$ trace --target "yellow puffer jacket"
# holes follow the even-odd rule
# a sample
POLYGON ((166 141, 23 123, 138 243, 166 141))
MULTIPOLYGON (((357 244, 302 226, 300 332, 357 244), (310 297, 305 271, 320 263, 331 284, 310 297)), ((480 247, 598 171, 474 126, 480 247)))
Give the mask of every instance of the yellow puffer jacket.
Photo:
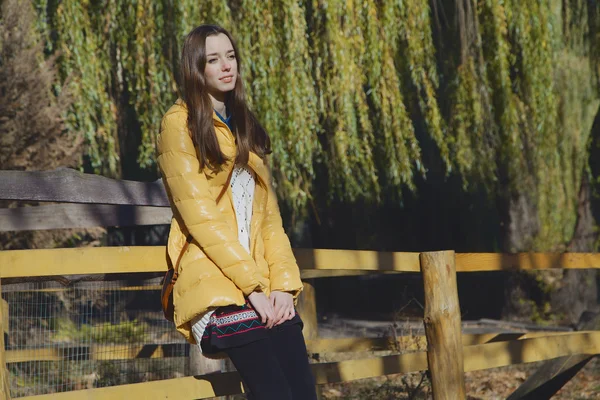
POLYGON ((296 299, 302 288, 299 270, 287 236, 284 231, 276 197, 271 185, 269 170, 260 157, 251 152, 248 164, 258 178, 254 195, 252 216, 250 228, 250 255, 238 241, 237 225, 230 187, 217 205, 216 199, 223 187, 232 168, 236 153, 234 135, 215 113, 213 119, 217 137, 222 151, 231 161, 217 174, 207 168, 201 171, 199 160, 187 124, 187 110, 184 102, 180 99, 164 115, 158 140, 158 163, 174 214, 167 245, 167 255, 171 265, 175 265, 189 233, 194 238, 180 259, 179 276, 173 290, 174 320, 177 328, 191 344, 195 343, 189 321, 198 315, 221 306, 236 304, 243 305, 246 297, 255 290, 261 290, 268 295, 272 291, 290 291, 296 299))

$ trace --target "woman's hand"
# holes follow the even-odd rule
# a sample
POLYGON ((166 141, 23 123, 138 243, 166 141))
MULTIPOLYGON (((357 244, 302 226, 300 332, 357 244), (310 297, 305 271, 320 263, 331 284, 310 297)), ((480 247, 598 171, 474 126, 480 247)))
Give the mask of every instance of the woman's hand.
POLYGON ((275 322, 275 313, 272 304, 264 293, 255 291, 251 293, 248 297, 249 300, 255 310, 259 315, 263 324, 269 329, 273 327, 275 322))
POLYGON ((277 291, 273 291, 270 295, 271 304, 274 310, 275 317, 275 321, 274 325, 279 325, 287 320, 290 320, 294 317, 295 313, 293 298, 292 294, 285 292, 277 291))

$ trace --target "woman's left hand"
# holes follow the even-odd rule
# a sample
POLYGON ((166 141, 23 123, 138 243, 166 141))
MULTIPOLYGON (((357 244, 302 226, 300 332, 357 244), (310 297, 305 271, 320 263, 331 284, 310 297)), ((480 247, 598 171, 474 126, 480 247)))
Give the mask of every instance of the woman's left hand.
POLYGON ((275 313, 275 325, 279 325, 287 320, 291 320, 295 314, 294 303, 292 294, 285 292, 277 291, 273 291, 270 295, 270 299, 274 309, 275 313))

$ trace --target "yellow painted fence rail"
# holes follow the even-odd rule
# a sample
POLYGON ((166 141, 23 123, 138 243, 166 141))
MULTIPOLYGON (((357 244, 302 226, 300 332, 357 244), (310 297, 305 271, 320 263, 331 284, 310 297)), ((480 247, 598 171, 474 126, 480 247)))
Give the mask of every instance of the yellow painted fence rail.
MULTIPOLYGON (((63 275, 154 272, 163 272, 167 269, 164 246, 138 246, 134 247, 102 247, 0 251, 0 278, 35 277, 63 275)), ((418 253, 360 251, 354 250, 304 249, 293 249, 304 278, 309 278, 365 274, 372 273, 421 272, 418 253)), ((525 253, 511 254, 489 253, 457 253, 456 258, 456 272, 508 271, 519 270, 576 269, 600 269, 600 253, 525 253)))

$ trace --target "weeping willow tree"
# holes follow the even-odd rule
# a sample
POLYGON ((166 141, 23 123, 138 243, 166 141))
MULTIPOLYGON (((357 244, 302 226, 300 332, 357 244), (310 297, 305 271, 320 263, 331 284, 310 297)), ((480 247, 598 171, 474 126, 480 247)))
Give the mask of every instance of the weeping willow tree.
POLYGON ((154 173, 154 139, 161 116, 176 97, 179 50, 184 35, 200 22, 216 22, 231 30, 238 39, 249 101, 272 138, 274 152, 272 163, 278 193, 290 210, 302 218, 314 196, 342 201, 397 202, 405 190, 415 190, 417 180, 427 179, 432 157, 442 166, 445 177, 459 176, 464 190, 483 190, 504 201, 528 204, 537 217, 528 248, 544 249, 559 248, 571 239, 575 225, 577 195, 586 166, 589 135, 598 104, 598 85, 600 49, 600 11, 595 2, 580 0, 426 0, 365 2, 357 0, 262 0, 151 1, 147 0, 34 0, 48 55, 60 55, 61 83, 77 99, 64 116, 69 129, 85 138, 87 149, 84 164, 88 170, 111 176, 121 176, 125 159, 135 159, 136 168, 154 173))
POLYGON ((515 206, 511 217, 514 231, 527 230, 530 238, 509 243, 510 250, 562 248, 572 238, 577 216, 577 198, 587 160, 589 135, 598 106, 598 95, 594 69, 597 64, 593 55, 595 43, 589 39, 590 26, 597 20, 588 16, 586 2, 467 0, 457 0, 452 4, 435 2, 434 15, 438 18, 453 16, 455 23, 438 22, 440 44, 438 48, 443 54, 444 62, 438 62, 447 79, 443 93, 449 93, 442 101, 447 107, 446 119, 449 123, 446 139, 451 151, 451 164, 457 168, 466 188, 481 185, 504 201, 515 206), (519 222, 519 211, 536 213, 535 223, 528 228, 519 222), (440 28, 444 23, 451 28, 440 28))

